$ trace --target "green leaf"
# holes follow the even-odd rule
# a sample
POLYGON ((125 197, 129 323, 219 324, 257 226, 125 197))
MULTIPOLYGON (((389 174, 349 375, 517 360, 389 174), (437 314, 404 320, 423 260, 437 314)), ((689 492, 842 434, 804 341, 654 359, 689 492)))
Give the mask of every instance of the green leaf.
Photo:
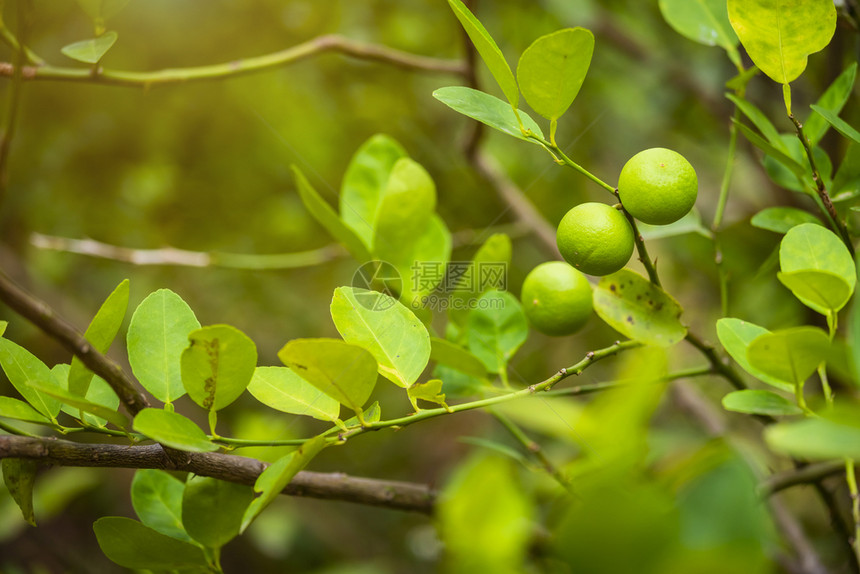
POLYGON ((436 201, 436 189, 432 178, 420 164, 408 158, 400 158, 394 165, 379 204, 373 227, 372 252, 376 259, 390 262, 399 268, 411 264, 416 238, 424 233, 434 212, 436 201))
POLYGON ((7 339, 0 338, 0 365, 10 382, 22 397, 39 412, 52 420, 56 418, 60 410, 60 402, 54 398, 44 394, 33 388, 28 382, 34 380, 54 382, 50 369, 29 351, 7 339))
POLYGON ((6 330, 8 326, 8 322, 6 321, 0 321, 0 338, 4 335, 6 330))
POLYGON ((402 263, 398 263, 398 271, 402 277, 410 279, 403 284, 403 293, 401 299, 415 309, 419 308, 424 297, 433 291, 438 284, 443 280, 446 266, 450 258, 452 246, 452 239, 451 234, 443 220, 438 214, 433 214, 424 232, 415 240, 411 256, 402 263))
POLYGON ((594 36, 589 30, 582 28, 568 28, 543 36, 534 41, 522 54, 517 69, 517 77, 524 97, 531 107, 539 114, 552 121, 557 120, 571 105, 581 88, 591 62, 594 46, 594 36))
POLYGON ((131 499, 134 510, 143 524, 162 534, 184 541, 193 542, 183 526, 181 509, 185 484, 165 471, 154 469, 140 469, 135 472, 131 485, 131 499))
POLYGON ((303 378, 322 391, 342 404, 359 413, 372 392, 377 380, 377 363, 372 354, 363 348, 340 340, 332 339, 297 339, 289 342, 279 351, 278 356, 282 362, 303 378))
POLYGON ((29 422, 48 425, 52 424, 50 420, 45 416, 37 411, 27 403, 11 397, 0 396, 0 417, 29 422))
POLYGON ((833 112, 817 105, 811 105, 811 108, 822 117, 841 134, 857 143, 860 143, 860 132, 852 126, 840 118, 833 112))
POLYGON ((331 305, 331 314, 336 327, 345 341, 368 350, 376 360, 380 374, 401 387, 407 387, 416 381, 428 363, 431 351, 430 337, 426 328, 408 308, 389 296, 379 292, 349 287, 340 287, 335 290, 331 305))
POLYGON ((837 313, 850 300, 852 293, 852 288, 843 278, 830 272, 810 270, 810 271, 781 272, 777 274, 778 279, 802 302, 814 310, 824 315, 837 313))
POLYGON ((185 529, 192 538, 209 548, 219 548, 239 534, 244 514, 254 498, 253 489, 248 486, 202 476, 189 476, 185 486, 181 504, 182 519, 185 529))
POLYGON ((395 163, 402 158, 408 157, 406 152, 400 144, 392 138, 384 134, 375 134, 360 147, 352 158, 342 181, 340 197, 340 215, 343 222, 353 230, 361 239, 368 251, 371 249, 374 230, 374 223, 377 219, 377 212, 386 186, 395 163))
POLYGON ((637 224, 640 234, 646 242, 651 240, 674 237, 684 235, 691 233, 695 233, 711 240, 714 234, 702 222, 701 215, 695 207, 680 219, 672 223, 665 225, 653 225, 637 222, 637 224))
POLYGON ((431 349, 430 359, 439 363, 447 366, 467 375, 478 378, 485 378, 487 375, 487 371, 482 361, 474 355, 464 348, 452 342, 434 337, 430 337, 431 349))
POLYGON ((461 0, 448 0, 450 6, 471 40, 479 54, 510 103, 515 109, 518 105, 519 92, 516 80, 504 56, 491 36, 480 22, 464 4, 461 0))
POLYGON ((183 383, 190 397, 199 405, 211 411, 217 411, 229 405, 241 395, 250 382, 256 368, 257 352, 255 343, 238 329, 228 325, 214 325, 195 330, 188 335, 190 346, 183 351, 181 357, 181 371, 183 383))
POLYGON ((426 401, 438 404, 447 407, 445 400, 445 396, 442 392, 443 381, 439 379, 432 379, 428 381, 415 384, 408 388, 408 395, 413 403, 418 400, 426 401))
POLYGON ((337 241, 344 246, 354 259, 360 262, 364 262, 371 259, 368 249, 360 237, 352 228, 347 226, 330 205, 320 196, 297 166, 291 166, 301 200, 306 208, 322 227, 337 241))
MULTIPOLYGON (((94 403, 71 393, 50 383, 47 384, 42 381, 36 381, 34 380, 29 382, 30 386, 41 393, 53 397, 61 402, 110 422, 119 428, 125 430, 128 426, 128 419, 122 414, 113 409, 100 404, 94 403)), ((51 377, 52 383, 54 379, 51 377)))
POLYGON ((831 186, 834 203, 846 199, 853 199, 860 191, 860 144, 853 142, 849 142, 845 155, 833 180, 831 186))
MULTIPOLYGON (((516 115, 510 105, 496 97, 474 89, 466 87, 453 86, 440 88, 433 92, 433 97, 458 112, 497 130, 522 140, 537 144, 537 142, 526 137, 519 126, 516 115)), ((522 110, 517 110, 524 127, 540 137, 544 137, 541 129, 529 115, 522 110)))
POLYGON ((764 438, 771 449, 795 457, 800 457, 815 460, 823 460, 847 458, 860 460, 860 428, 841 424, 819 417, 815 417, 796 422, 781 423, 767 427, 764 433, 764 438))
POLYGON ((250 504, 244 514, 240 529, 240 533, 244 532, 251 523, 281 492, 299 471, 305 468, 310 461, 327 445, 325 437, 321 435, 309 440, 296 450, 279 459, 264 470, 257 479, 254 486, 256 497, 250 504))
POLYGON ((733 63, 740 64, 740 57, 736 48, 738 41, 729 21, 725 0, 660 0, 659 5, 662 16, 675 31, 693 41, 707 46, 719 46, 726 50, 733 63))
POLYGON ((491 291, 482 295, 477 301, 476 306, 469 315, 467 327, 469 349, 484 365, 490 372, 499 373, 505 370, 510 359, 528 338, 528 324, 520 302, 512 295, 505 291, 491 291))
POLYGON ((0 467, 7 490, 21 511, 23 518, 32 526, 36 526, 33 504, 33 491, 38 464, 34 459, 4 458, 0 462, 0 467))
MULTIPOLYGON (((119 397, 106 381, 96 375, 91 382, 84 399, 90 403, 101 406, 111 411, 117 411, 120 403, 119 397)), ((61 389, 67 390, 70 366, 69 364, 57 364, 51 370, 54 380, 61 389)), ((88 424, 103 427, 107 424, 107 420, 84 411, 83 418, 88 424)), ((62 411, 78 419, 81 415, 81 409, 72 406, 65 402, 61 407, 62 411)))
POLYGON ((118 36, 115 31, 109 31, 96 38, 81 41, 70 44, 61 48, 61 52, 68 57, 79 62, 90 64, 97 64, 107 52, 115 43, 118 36))
POLYGON ((802 414, 802 410, 796 405, 782 396, 768 390, 742 390, 729 393, 722 398, 722 405, 726 410, 743 413, 770 416, 782 416, 802 414))
POLYGON ((738 108, 756 127, 771 145, 783 153, 788 154, 788 150, 785 145, 779 132, 767 117, 760 109, 750 102, 733 94, 726 94, 725 97, 734 103, 738 108))
MULTIPOLYGON (((803 175, 799 177, 788 167, 775 158, 768 155, 764 158, 764 164, 768 177, 778 185, 787 189, 812 195, 814 178, 806 153, 799 139, 793 134, 779 134, 788 157, 803 168, 803 175)), ((820 175, 825 186, 829 187, 833 168, 828 154, 816 146, 813 150, 813 156, 820 175)))
POLYGON ((729 19, 742 44, 755 65, 773 80, 781 84, 787 84, 799 77, 806 67, 808 56, 821 50, 828 45, 835 31, 836 11, 832 0, 728 0, 728 11, 729 19))
MULTIPOLYGON (((819 225, 811 224, 802 224, 791 229, 783 238, 780 247, 780 267, 783 273, 802 271, 821 271, 832 274, 840 278, 847 284, 849 297, 854 290, 857 279, 857 270, 851 255, 842 241, 831 231, 819 225)), ((820 298, 816 297, 810 298, 809 294, 801 295, 795 292, 796 296, 805 304, 816 310, 820 310, 820 298)), ((826 298, 835 301, 840 297, 841 288, 833 286, 837 291, 826 298)))
POLYGON ((770 331, 757 325, 735 318, 724 318, 717 321, 716 327, 718 338, 725 349, 742 369, 763 382, 787 392, 794 392, 794 386, 769 375, 751 365, 747 359, 748 346, 759 336, 770 333, 770 331))
MULTIPOLYGON (((858 64, 854 62, 845 69, 829 87, 816 103, 817 107, 827 110, 837 116, 843 108, 851 94, 856 76, 858 64)), ((816 145, 826 133, 829 128, 829 123, 825 121, 821 114, 812 113, 805 123, 803 131, 812 146, 816 145)))
POLYGON ((448 318, 459 326, 465 326, 469 313, 480 295, 491 289, 502 289, 506 287, 507 275, 511 260, 512 247, 510 238, 504 234, 494 234, 485 241, 475 254, 468 266, 453 267, 449 272, 460 274, 450 295, 450 303, 448 309, 448 318))
POLYGON ((676 344, 686 336, 687 330, 680 321, 682 309, 676 300, 660 288, 633 271, 622 269, 616 273, 603 277, 594 291, 594 308, 599 317, 617 331, 630 338, 647 344, 666 347, 676 344))
MULTIPOLYGON (((363 411, 363 417, 364 423, 371 423, 381 421, 381 408, 378 401, 374 401, 368 408, 363 411)), ((343 425, 348 428, 356 427, 362 424, 358 417, 354 416, 344 421, 343 425)), ((334 429, 329 432, 334 432, 338 429, 334 429)))
MULTIPOLYGON (((129 280, 127 279, 120 283, 104 302, 87 329, 84 335, 88 342, 101 353, 106 353, 117 334, 122 324, 127 310, 129 297, 129 280)), ((81 397, 86 397, 93 374, 76 355, 72 360, 68 378, 68 391, 72 394, 81 397)))
POLYGON ((853 375, 853 381, 856 386, 860 386, 860 297, 855 295, 848 321, 846 338, 848 343, 849 355, 849 361, 853 375))
POLYGON ((135 416, 133 423, 134 430, 155 441, 175 449, 193 452, 212 452, 218 450, 218 446, 212 443, 203 431, 191 420, 177 413, 153 408, 145 408, 135 416))
POLYGON ((207 568, 207 562, 202 550, 197 546, 162 534, 133 519, 123 517, 109 516, 98 519, 92 526, 102 552, 112 561, 124 567, 134 569, 169 570, 191 568, 207 568))
POLYGON ((812 327, 797 327, 773 332, 761 335, 751 342, 747 351, 747 361, 755 368, 766 373, 779 380, 797 385, 805 381, 817 368, 820 363, 826 358, 830 343, 826 333, 820 329, 812 327))
POLYGON ((186 393, 182 383, 180 360, 183 351, 187 345, 189 334, 201 326, 193 311, 179 295, 167 289, 161 289, 148 295, 138 306, 132 316, 127 335, 128 358, 133 372, 143 387, 159 400, 166 403, 172 403, 186 393))
POLYGON ((751 220, 751 225, 758 228, 784 234, 794 227, 806 223, 810 223, 819 225, 823 225, 819 219, 815 216, 806 211, 797 208, 789 207, 770 207, 764 209, 753 216, 751 220))
POLYGON ((257 367, 248 388, 249 392, 262 403, 274 409, 287 413, 311 417, 321 420, 333 422, 339 418, 340 403, 286 367, 257 367))
POLYGON ((772 145, 745 125, 732 119, 733 121, 750 142, 787 169, 802 181, 806 174, 805 168, 799 163, 776 147, 772 145))

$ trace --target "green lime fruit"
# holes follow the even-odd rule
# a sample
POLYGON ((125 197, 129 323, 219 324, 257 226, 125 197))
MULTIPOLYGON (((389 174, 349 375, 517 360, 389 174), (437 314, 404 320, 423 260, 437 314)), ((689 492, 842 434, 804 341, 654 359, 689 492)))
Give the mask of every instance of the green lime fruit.
POLYGON ((634 235, 631 225, 620 211, 608 205, 601 203, 590 202, 581 204, 568 211, 559 224, 557 231, 557 245, 564 259, 581 272, 596 276, 608 275, 624 267, 632 254, 634 247, 634 235))
POLYGON ((592 312, 592 290, 587 277, 563 261, 541 263, 527 275, 522 288, 522 301, 526 316, 533 327, 542 333, 553 336, 563 336, 577 332, 586 324, 592 312))
POLYGON ((651 148, 643 151, 633 156, 623 167, 618 181, 618 194, 624 208, 635 218, 645 223, 653 225, 665 225, 679 220, 691 210, 696 200, 698 188, 697 174, 691 164, 680 153, 664 148, 651 148))

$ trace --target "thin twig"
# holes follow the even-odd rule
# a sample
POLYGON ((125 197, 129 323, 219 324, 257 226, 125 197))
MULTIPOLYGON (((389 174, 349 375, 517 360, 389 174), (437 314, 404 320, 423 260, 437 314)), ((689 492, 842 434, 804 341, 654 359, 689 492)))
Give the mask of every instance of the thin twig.
POLYGON ((357 59, 378 62, 409 70, 454 75, 464 75, 466 67, 463 62, 422 56, 374 44, 357 42, 339 35, 324 35, 275 53, 207 66, 169 69, 147 72, 136 72, 107 69, 99 67, 94 69, 49 66, 16 66, 12 63, 0 62, 0 77, 13 77, 20 70, 23 80, 65 81, 131 87, 146 88, 205 80, 217 80, 279 68, 321 53, 333 52, 357 59))
POLYGON ((23 47, 27 26, 27 10, 31 8, 25 1, 19 1, 18 6, 18 26, 21 39, 15 54, 15 72, 12 77, 12 84, 8 96, 5 114, 0 132, 0 199, 4 196, 8 185, 9 171, 9 158, 12 142, 16 131, 20 106, 20 99, 23 82, 21 71, 26 61, 26 53, 23 47))
MULTIPOLYGON (((46 464, 64 466, 142 469, 144 468, 183 471, 237 483, 252 485, 268 464, 251 458, 227 454, 182 452, 180 456, 168 455, 160 445, 139 445, 85 444, 50 438, 35 438, 15 436, 0 436, 0 458, 18 458, 35 459, 46 464)), ((363 504, 430 514, 437 494, 427 485, 353 477, 340 473, 324 473, 301 471, 282 492, 289 495, 346 501, 363 504)))
POLYGON ((70 352, 79 358, 88 368, 108 382, 130 414, 134 416, 141 410, 149 406, 148 400, 138 388, 135 382, 123 371, 121 367, 109 359, 90 344, 81 332, 63 319, 46 303, 25 291, 0 271, 0 300, 60 343, 70 352))
POLYGON ((759 485, 759 492, 761 496, 769 496, 780 491, 794 486, 810 484, 831 476, 845 472, 845 461, 838 460, 806 465, 787 471, 771 475, 759 485))
POLYGON ((530 455, 537 460, 546 472, 552 477, 566 490, 571 491, 570 481, 546 455, 539 443, 530 438, 516 423, 507 416, 494 409, 487 409, 490 414, 515 438, 530 455))

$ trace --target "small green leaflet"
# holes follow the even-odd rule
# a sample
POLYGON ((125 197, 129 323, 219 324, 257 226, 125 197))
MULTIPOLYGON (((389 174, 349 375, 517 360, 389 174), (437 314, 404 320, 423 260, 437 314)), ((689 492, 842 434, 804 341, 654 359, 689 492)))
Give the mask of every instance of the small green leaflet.
POLYGON ((493 39, 481 23, 464 4, 461 0, 447 0, 450 6, 471 40, 479 54, 505 95, 512 107, 517 108, 519 99, 519 91, 516 80, 504 56, 493 39))
POLYGON ((764 438, 771 449, 791 456, 817 460, 849 458, 860 461, 860 428, 841 424, 824 418, 817 417, 795 422, 788 422, 769 426, 765 429, 764 438))
POLYGON ((143 524, 162 534, 188 542, 192 542, 182 523, 182 501, 185 484, 165 471, 156 469, 139 469, 135 473, 131 486, 131 499, 134 510, 143 524))
POLYGON ((511 293, 504 291, 489 291, 478 299, 475 307, 469 315, 467 325, 468 348, 484 365, 489 372, 500 373, 506 370, 508 362, 526 340, 528 335, 528 323, 520 303, 511 293))
POLYGON ((212 452, 218 450, 218 446, 212 443, 203 431, 191 420, 177 413, 153 408, 145 408, 135 416, 133 423, 134 430, 155 441, 175 449, 193 452, 212 452))
POLYGON ((779 380, 796 385, 803 383, 826 357, 830 346, 829 338, 823 330, 813 327, 798 327, 776 331, 761 335, 751 342, 747 351, 747 360, 751 366, 779 380))
POLYGON ((349 287, 340 287, 335 290, 331 304, 331 314, 336 327, 345 341, 367 349, 377 361, 380 374, 404 389, 416 381, 429 361, 431 349, 429 334, 422 322, 405 306, 388 295, 374 291, 349 287))
POLYGON ((257 363, 257 352, 255 343, 238 329, 228 325, 214 325, 195 330, 189 334, 190 346, 183 351, 181 357, 181 370, 183 383, 190 397, 199 405, 211 411, 217 411, 229 405, 242 394, 252 378, 257 363))
MULTIPOLYGON (((467 87, 452 86, 440 88, 433 92, 433 97, 458 112, 495 129, 519 139, 540 145, 537 141, 527 138, 523 133, 516 115, 509 104, 489 94, 467 87)), ((534 120, 524 110, 518 110, 519 119, 523 121, 523 127, 543 139, 543 132, 534 120)))
POLYGON ((201 569, 208 568, 208 563, 201 548, 186 542, 162 534, 133 519, 123 517, 109 516, 98 519, 92 526, 102 552, 111 560, 121 566, 132 569, 169 570, 197 568, 201 569))
POLYGON ((183 351, 188 344, 188 335, 201 326, 193 311, 179 295, 167 289, 160 289, 147 296, 138 306, 132 315, 127 334, 128 359, 133 372, 145 389, 162 402, 171 403, 186 393, 182 383, 180 360, 183 351))
MULTIPOLYGON (((836 116, 840 113, 851 94, 856 76, 858 64, 854 62, 846 68, 819 99, 816 103, 816 108, 828 111, 836 116)), ((808 118, 803 127, 804 132, 811 145, 815 146, 827 132, 829 125, 821 114, 813 113, 808 118)))
POLYGON ((117 40, 117 32, 113 31, 109 31, 98 37, 73 43, 63 47, 60 51, 68 57, 79 62, 90 64, 97 64, 117 40))
POLYGON ((722 345, 732 358, 747 372, 763 382, 787 392, 793 392, 794 388, 792 384, 786 383, 767 374, 752 366, 747 359, 747 352, 750 344, 759 336, 770 333, 770 331, 757 325, 735 318, 724 318, 717 321, 717 335, 722 345))
POLYGON ((450 341, 434 337, 431 337, 431 354, 430 358, 440 364, 445 365, 467 375, 478 378, 486 378, 487 374, 486 368, 481 361, 466 349, 450 341))
POLYGON ((247 390, 260 402, 276 410, 297 415, 310 416, 317 419, 332 422, 338 420, 340 409, 340 403, 286 367, 257 367, 247 390))
POLYGON ((0 337, 0 365, 10 382, 26 401, 42 414, 54 421, 60 410, 60 402, 54 398, 38 391, 31 386, 29 382, 35 380, 50 383, 54 381, 50 369, 29 351, 7 339, 0 337))
POLYGON ((239 534, 245 512, 254 497, 253 489, 248 486, 207 477, 189 475, 182 498, 181 509, 183 523, 186 531, 193 539, 209 548, 220 548, 239 534))
POLYGON ((45 416, 37 411, 27 403, 11 397, 0 396, 0 417, 46 425, 54 424, 45 416))
POLYGON ((789 289, 803 303, 814 310, 825 315, 834 315, 846 305, 851 298, 852 290, 849 284, 841 277, 831 272, 814 270, 809 271, 781 272, 777 274, 779 281, 789 289))
POLYGON ((806 211, 797 208, 787 207, 769 207, 760 211, 753 216, 750 223, 754 227, 783 234, 787 233, 791 228, 804 223, 811 223, 819 225, 823 225, 817 217, 806 211))
POLYGON ((722 398, 722 405, 726 410, 748 414, 754 414, 768 416, 800 415, 803 411, 798 406, 782 396, 768 390, 742 390, 729 393, 722 398))
POLYGON ((33 504, 33 490, 36 471, 38 466, 36 461, 30 459, 4 458, 0 462, 0 466, 5 484, 10 494, 20 509, 25 520, 32 526, 36 526, 33 504))
MULTIPOLYGON (((128 420, 124 415, 113 409, 87 400, 58 387, 53 384, 46 384, 41 381, 30 381, 29 385, 36 390, 45 395, 51 396, 61 402, 80 410, 94 415, 112 423, 120 429, 126 430, 128 426, 128 420)), ((55 380, 51 377, 52 383, 55 380)))
POLYGON ((729 21, 725 0, 660 0, 659 5, 662 16, 668 24, 680 34, 695 42, 710 46, 719 46, 726 50, 727 54, 736 67, 740 67, 741 61, 737 48, 738 39, 733 30, 729 21))
POLYGON ((490 289, 503 289, 511 260, 512 246, 510 238, 504 234, 494 234, 485 241, 474 255, 470 264, 470 268, 461 275, 450 295, 450 304, 448 308, 448 316, 450 320, 460 326, 465 326, 470 310, 471 302, 490 289))
MULTIPOLYGON (((129 280, 127 279, 119 284, 104 302, 87 329, 84 335, 88 342, 101 353, 106 353, 115 338, 121 326, 127 311, 129 296, 129 280)), ((81 397, 86 397, 93 374, 76 355, 72 360, 68 378, 68 391, 72 394, 81 397)))
POLYGON ((361 408, 371 395, 377 379, 377 364, 372 354, 363 348, 337 339, 297 339, 287 343, 277 354, 281 361, 304 379, 337 401, 360 414, 361 408))
POLYGON ((413 404, 417 406, 417 400, 421 400, 435 403, 447 408, 445 401, 445 395, 442 391, 443 381, 439 379, 432 379, 422 383, 416 383, 408 388, 408 395, 413 404))
POLYGON ((299 471, 303 469, 327 444, 325 437, 321 435, 306 442, 295 451, 288 454, 272 464, 263 471, 257 479, 254 486, 254 492, 256 496, 245 511, 239 532, 243 533, 251 523, 281 492, 299 471))
POLYGON ((839 132, 844 136, 852 140, 857 143, 860 143, 860 132, 852 126, 840 118, 832 111, 816 105, 812 105, 811 108, 822 117, 839 132))

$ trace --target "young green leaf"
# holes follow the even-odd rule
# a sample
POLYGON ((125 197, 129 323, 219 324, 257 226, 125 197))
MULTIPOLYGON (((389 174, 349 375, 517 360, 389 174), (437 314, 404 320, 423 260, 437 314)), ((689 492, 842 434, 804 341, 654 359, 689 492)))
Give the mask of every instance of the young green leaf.
POLYGON ((516 80, 504 56, 491 36, 480 22, 464 4, 461 0, 448 0, 450 6, 471 40, 479 54, 505 95, 512 107, 517 108, 519 99, 519 92, 516 80))
MULTIPOLYGON (((828 111, 837 116, 843 108, 851 94, 856 76, 858 64, 854 62, 846 68, 828 88, 816 103, 817 107, 828 111)), ((804 124, 804 134, 812 146, 816 145, 826 133, 829 128, 829 123, 825 121, 822 115, 813 112, 804 124)))
POLYGON ((12 397, 0 396, 0 418, 6 418, 39 424, 48 425, 54 424, 46 416, 40 413, 28 404, 12 397))
POLYGON ((804 166, 754 132, 747 126, 733 119, 733 121, 747 139, 750 142, 787 169, 796 176, 799 180, 803 180, 806 174, 804 166))
POLYGON ((677 301, 664 291, 633 271, 623 269, 615 273, 602 278, 593 293, 594 308, 599 317, 617 331, 630 338, 651 345, 666 347, 676 344, 686 336, 687 330, 679 320, 683 310, 677 301))
POLYGON ((700 212, 694 206, 689 212, 680 219, 672 223, 665 225, 652 225, 638 222, 638 227, 640 234, 646 242, 652 240, 674 237, 694 233, 711 240, 713 236, 713 232, 703 224, 700 212))
POLYGON ((726 50, 730 59, 739 67, 741 63, 737 48, 738 39, 729 21, 725 0, 659 0, 659 6, 662 16, 671 27, 678 33, 695 42, 710 46, 719 46, 726 50))
POLYGON ((183 526, 181 509, 185 484, 181 481, 165 471, 156 469, 140 469, 135 472, 131 485, 131 499, 134 510, 143 524, 162 534, 185 541, 194 543, 183 526))
POLYGON ((841 134, 857 143, 860 143, 860 132, 852 126, 840 118, 832 111, 817 105, 812 105, 811 108, 822 117, 841 134))
POLYGON ((363 348, 337 339, 297 339, 289 342, 279 351, 278 356, 282 362, 303 378, 328 395, 354 411, 359 412, 371 394, 376 383, 377 375, 377 363, 372 354, 363 348))
POLYGON ((494 234, 487 239, 477 251, 468 267, 454 270, 461 273, 450 295, 450 303, 448 309, 448 316, 450 320, 460 326, 465 325, 472 306, 481 294, 491 289, 505 289, 508 269, 510 265, 512 249, 510 238, 504 234, 494 234))
POLYGON ((848 148, 832 182, 831 187, 834 202, 849 200, 856 198, 860 191, 860 144, 853 142, 849 142, 848 148))
POLYGON ((239 397, 248 385, 256 368, 257 352, 255 343, 238 329, 228 325, 214 325, 195 330, 189 334, 190 346, 183 351, 181 357, 181 371, 183 383, 190 397, 199 405, 211 411, 217 411, 227 406, 239 397))
POLYGON ((830 346, 829 338, 823 330, 813 327, 798 327, 773 332, 761 335, 751 342, 747 351, 747 361, 756 369, 762 371, 779 380, 796 385, 805 381, 826 357, 830 346))
POLYGON ((97 64, 116 42, 118 36, 115 31, 109 31, 96 38, 81 41, 70 44, 61 48, 61 52, 69 58, 83 63, 92 64, 97 64))
POLYGON ((119 428, 125 430, 128 426, 128 420, 124 415, 109 407, 91 402, 54 385, 52 376, 51 379, 52 383, 47 384, 42 381, 33 380, 28 383, 31 387, 43 394, 54 398, 81 411, 92 414, 113 424, 119 428))
POLYGON ((439 363, 447 366, 467 375, 478 378, 485 378, 487 375, 487 370, 483 363, 474 355, 464 348, 452 342, 431 336, 431 350, 430 359, 439 363))
POLYGON ((200 324, 191 308, 179 295, 167 289, 161 289, 152 293, 141 302, 133 313, 127 334, 128 359, 133 372, 143 387, 159 400, 166 403, 172 403, 186 393, 182 383, 180 360, 182 352, 188 343, 188 337, 191 332, 200 328, 200 324))
POLYGON ((109 516, 98 519, 92 526, 102 552, 112 561, 121 566, 133 569, 170 570, 196 568, 201 569, 209 567, 201 547, 164 535, 135 520, 124 517, 109 516))
POLYGON ((31 459, 3 458, 0 462, 0 466, 5 484, 9 493, 22 512, 23 518, 35 528, 36 524, 33 504, 33 490, 36 471, 38 466, 36 461, 31 459))
MULTIPOLYGON (((84 399, 90 403, 101 406, 111 411, 117 411, 120 403, 119 398, 109 384, 100 377, 94 376, 90 384, 84 399)), ((55 382, 62 390, 67 390, 70 367, 70 364, 56 364, 51 370, 55 382)), ((104 427, 109 421, 85 411, 82 418, 89 424, 96 426, 104 427)), ((61 410, 73 417, 77 418, 81 417, 81 409, 72 406, 68 403, 61 404, 61 410)))
POLYGON ((816 417, 794 422, 779 423, 765 428, 764 438, 772 450, 792 456, 816 460, 823 460, 849 458, 860 460, 860 427, 840 424, 824 418, 816 417))
POLYGON ((175 449, 193 452, 212 452, 218 450, 218 446, 212 443, 203 431, 191 420, 177 413, 153 408, 145 408, 135 416, 133 423, 134 430, 155 441, 175 449))
POLYGON ((521 56, 517 69, 517 78, 524 97, 531 107, 539 114, 553 122, 563 115, 573 102, 583 83, 591 62, 594 46, 594 36, 589 30, 582 28, 568 28, 540 37, 531 44, 521 56))
POLYGON ((799 415, 803 412, 798 406, 782 396, 768 390, 741 390, 729 393, 722 398, 722 405, 726 410, 748 414, 754 414, 768 416, 776 416, 799 415))
POLYGON ((484 365, 489 372, 498 373, 506 370, 508 362, 526 340, 528 335, 528 323, 520 302, 511 293, 504 291, 488 291, 477 300, 475 309, 471 311, 467 322, 468 348, 484 365))
POLYGON ((778 130, 768 118, 760 109, 750 102, 733 94, 726 94, 725 97, 734 103, 738 108, 755 126, 772 146, 785 154, 789 153, 778 130))
POLYGON ((340 403, 286 367, 257 367, 248 388, 249 392, 262 403, 276 410, 297 415, 310 416, 317 419, 332 422, 339 418, 340 403))
POLYGON ((824 315, 834 314, 844 307, 850 299, 852 292, 852 288, 842 277, 828 271, 810 270, 808 271, 781 272, 777 274, 779 281, 789 289, 799 300, 812 309, 824 315))
MULTIPOLYGON (((121 326, 127 311, 129 296, 129 280, 127 279, 119 284, 104 302, 97 313, 84 334, 86 339, 94 348, 103 353, 107 351, 115 338, 121 326)), ((71 366, 68 376, 68 391, 72 394, 81 397, 86 397, 93 374, 76 355, 72 359, 71 366)))
POLYGON ((336 327, 344 340, 368 350, 377 361, 380 374, 401 387, 407 387, 416 381, 429 361, 431 348, 428 330, 408 308, 389 296, 379 292, 349 287, 340 287, 335 290, 331 305, 331 314, 336 327))
POLYGON ((0 338, 4 335, 6 330, 8 326, 8 322, 6 321, 0 321, 0 338))
POLYGON ((428 381, 414 384, 408 388, 408 395, 413 403, 420 399, 421 400, 438 404, 447 407, 445 400, 445 395, 442 391, 443 381, 438 379, 432 379, 428 381))
POLYGON ((248 486, 202 476, 189 476, 184 491, 181 504, 182 520, 187 533, 195 540, 209 548, 220 548, 239 534, 244 514, 254 498, 253 489, 248 486))
POLYGON ((805 223, 810 223, 824 226, 817 217, 806 211, 797 208, 787 207, 769 207, 760 211, 753 216, 750 223, 754 227, 771 231, 782 234, 786 233, 795 226, 805 223))
POLYGON ((808 56, 821 50, 828 45, 835 31, 836 11, 832 0, 728 0, 728 13, 731 24, 751 59, 759 69, 779 84, 787 84, 799 77, 806 67, 808 56))
POLYGON ((438 284, 443 280, 446 266, 450 258, 452 246, 452 237, 443 219, 437 214, 433 214, 424 232, 417 237, 414 242, 411 255, 405 260, 397 265, 400 276, 408 279, 403 285, 402 300, 411 305, 412 309, 418 309, 424 297, 433 291, 438 284))
MULTIPOLYGON (((813 195, 813 174, 804 148, 799 139, 793 134, 784 133, 779 136, 788 157, 803 168, 803 175, 798 176, 792 171, 794 168, 784 164, 782 160, 770 155, 765 155, 763 163, 768 177, 778 185, 787 189, 813 195)), ((819 147, 812 149, 819 176, 826 187, 830 187, 830 180, 832 173, 832 164, 827 153, 819 147)))
POLYGON ((360 237, 352 228, 347 226, 334 210, 319 194, 313 187, 298 167, 292 165, 292 169, 300 197, 306 208, 322 227, 324 227, 333 238, 345 247, 350 254, 360 263, 371 259, 368 249, 360 237))
POLYGON ((847 333, 846 337, 848 342, 849 356, 849 364, 851 372, 853 375, 853 381, 856 386, 860 386, 860 299, 855 295, 851 311, 848 320, 847 333))
POLYGON ((398 160, 408 157, 407 153, 399 143, 385 134, 376 134, 366 141, 353 156, 343 178, 340 196, 340 217, 361 239, 367 249, 371 249, 377 212, 386 186, 394 166, 398 160))
POLYGON ((25 400, 39 412, 52 420, 56 418, 60 410, 60 402, 54 398, 44 394, 33 388, 28 382, 35 380, 43 381, 49 384, 54 381, 51 372, 45 364, 31 353, 8 339, 0 338, 0 364, 9 381, 25 400))
POLYGON ((254 491, 257 496, 250 504, 244 514, 239 532, 244 532, 250 524, 280 493, 298 472, 302 470, 327 444, 325 437, 321 435, 307 441, 295 451, 288 454, 272 464, 263 471, 257 479, 254 486, 254 491))
MULTIPOLYGON (((790 229, 781 241, 779 254, 781 272, 786 273, 801 271, 821 271, 832 274, 840 278, 847 284, 849 297, 854 290, 857 279, 857 271, 852 257, 844 243, 832 232, 823 226, 812 224, 803 224, 790 229)), ((817 301, 795 293, 804 304, 816 309, 817 301)), ((838 298, 838 293, 835 293, 827 299, 838 298)))
MULTIPOLYGON (((522 140, 541 145, 534 140, 529 139, 523 134, 516 116, 510 105, 496 97, 474 89, 466 87, 453 86, 440 88, 433 92, 433 97, 458 112, 497 130, 522 140)), ((517 110, 524 127, 540 137, 544 137, 542 130, 530 116, 522 110, 517 110)))
POLYGON ((745 371, 763 382, 787 392, 794 392, 794 386, 769 375, 751 365, 747 359, 747 351, 752 341, 762 335, 771 333, 770 331, 757 325, 735 318, 724 318, 717 321, 716 327, 719 340, 727 352, 738 364, 745 371))

